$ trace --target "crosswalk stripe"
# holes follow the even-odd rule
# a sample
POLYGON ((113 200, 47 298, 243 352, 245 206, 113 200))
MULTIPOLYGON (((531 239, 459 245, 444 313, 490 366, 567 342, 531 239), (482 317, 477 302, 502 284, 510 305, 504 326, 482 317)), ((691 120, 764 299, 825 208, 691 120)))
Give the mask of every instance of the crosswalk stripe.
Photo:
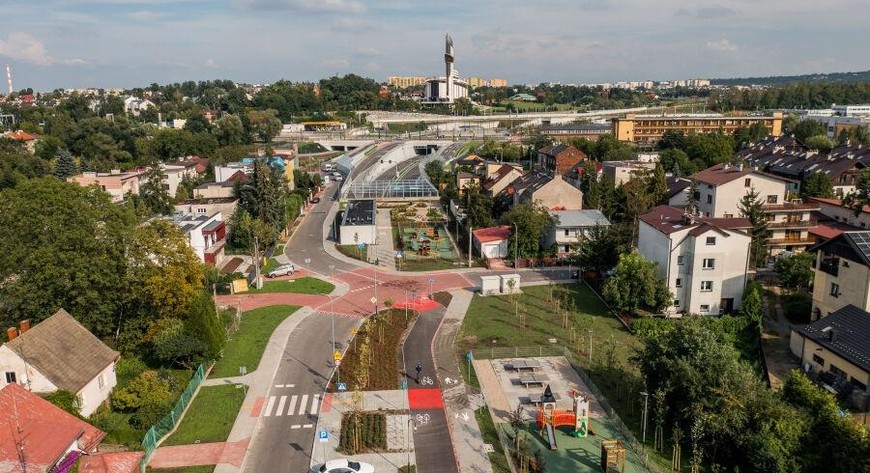
POLYGON ((287 396, 281 396, 278 405, 276 412, 276 415, 279 416, 283 415, 285 402, 286 402, 287 396))
POLYGON ((310 412, 311 415, 315 415, 319 406, 319 398, 320 396, 321 395, 317 394, 312 396, 312 402, 310 412))
MULTIPOLYGON (((299 415, 303 415, 304 414, 308 399, 309 396, 307 394, 302 396, 298 413, 299 415)), ((292 411, 290 411, 289 414, 292 415, 292 411)))
POLYGON ((273 407, 274 407, 275 398, 274 396, 270 396, 264 415, 265 417, 271 416, 273 407))
POLYGON ((298 401, 298 397, 297 395, 293 395, 290 400, 289 408, 287 412, 289 416, 290 415, 293 415, 297 401, 298 401))

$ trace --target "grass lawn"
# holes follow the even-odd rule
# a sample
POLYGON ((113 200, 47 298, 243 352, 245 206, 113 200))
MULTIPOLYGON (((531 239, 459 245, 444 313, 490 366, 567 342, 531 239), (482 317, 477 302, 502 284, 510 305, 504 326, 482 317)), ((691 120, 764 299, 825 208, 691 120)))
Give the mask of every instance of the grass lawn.
POLYGON ((266 274, 273 270, 274 269, 279 266, 279 265, 278 261, 274 258, 269 258, 266 263, 261 269, 261 274, 266 274))
POLYGON ((363 249, 359 249, 357 245, 350 244, 346 245, 336 244, 336 249, 341 253, 346 256, 362 261, 367 261, 367 244, 363 249))
POLYGON ((251 310, 243 313, 239 330, 231 336, 224 349, 223 357, 215 365, 209 375, 214 378, 239 375, 239 366, 245 366, 248 372, 252 372, 257 368, 266 345, 272 333, 281 322, 297 310, 298 306, 277 305, 251 310))
POLYGON ((454 269, 462 266, 455 260, 447 260, 439 258, 437 259, 397 259, 396 261, 397 269, 404 271, 431 271, 447 269, 454 269))
MULTIPOLYGON (((416 314, 409 311, 409 320, 405 321, 405 310, 391 309, 379 312, 378 317, 369 317, 359 329, 341 361, 341 381, 347 383, 349 389, 358 389, 363 391, 399 389, 401 374, 401 358, 398 348, 402 335, 412 322, 416 314)), ((329 392, 336 392, 336 383, 330 383, 329 392)))
POLYGON ((510 473, 511 471, 507 459, 491 416, 487 408, 484 407, 475 411, 475 417, 482 434, 484 443, 493 445, 494 452, 489 453, 488 457, 494 473, 510 473))
POLYGON ((291 293, 314 294, 328 294, 333 291, 334 285, 328 282, 312 277, 303 277, 293 280, 264 281, 262 289, 250 289, 246 294, 269 293, 291 293))
POLYGON ((212 473, 217 465, 204 465, 202 466, 193 466, 177 468, 160 469, 156 469, 148 468, 146 471, 149 473, 212 473))
POLYGON ((208 386, 201 387, 177 429, 162 445, 185 445, 197 442, 221 442, 226 441, 244 399, 245 392, 243 385, 234 384, 230 385, 208 386))

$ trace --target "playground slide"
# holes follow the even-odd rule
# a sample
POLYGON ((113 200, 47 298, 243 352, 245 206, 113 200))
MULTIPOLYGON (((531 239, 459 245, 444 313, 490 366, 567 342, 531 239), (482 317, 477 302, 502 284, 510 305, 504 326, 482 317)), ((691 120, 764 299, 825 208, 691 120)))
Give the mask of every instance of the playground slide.
POLYGON ((547 423, 546 428, 547 436, 551 450, 557 450, 557 445, 555 435, 555 431, 553 426, 547 423))

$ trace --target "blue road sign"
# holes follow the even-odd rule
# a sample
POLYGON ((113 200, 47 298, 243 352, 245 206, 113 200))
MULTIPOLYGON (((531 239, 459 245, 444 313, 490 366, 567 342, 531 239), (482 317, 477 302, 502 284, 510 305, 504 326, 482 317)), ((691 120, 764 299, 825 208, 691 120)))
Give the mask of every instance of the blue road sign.
POLYGON ((360 250, 365 249, 365 243, 360 243, 359 242, 358 247, 360 250))
POLYGON ((320 429, 318 434, 320 443, 321 442, 327 442, 329 438, 328 430, 324 429, 320 429))
POLYGON ((473 359, 473 354, 470 350, 466 355, 466 359, 469 361, 472 361, 473 359))
POLYGON ((338 391, 346 391, 347 389, 346 383, 340 382, 337 387, 338 391))
POLYGON ((429 284, 433 284, 434 282, 434 278, 430 277, 429 276, 428 282, 429 284))
POLYGON ((402 390, 407 390, 408 388, 408 382, 405 378, 405 380, 402 380, 401 387, 402 390))

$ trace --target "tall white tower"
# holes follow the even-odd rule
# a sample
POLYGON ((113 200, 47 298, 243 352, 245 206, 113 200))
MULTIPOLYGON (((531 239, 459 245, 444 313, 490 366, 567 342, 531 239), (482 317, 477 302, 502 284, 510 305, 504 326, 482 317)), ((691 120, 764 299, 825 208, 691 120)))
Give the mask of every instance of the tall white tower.
POLYGON ((7 64, 5 67, 7 79, 8 93, 11 94, 13 93, 13 86, 11 70, 11 66, 7 64))
POLYGON ((453 75, 454 50, 453 41, 449 34, 446 34, 445 43, 445 57, 444 55, 446 70, 446 96, 448 102, 452 103, 453 83, 453 75))

